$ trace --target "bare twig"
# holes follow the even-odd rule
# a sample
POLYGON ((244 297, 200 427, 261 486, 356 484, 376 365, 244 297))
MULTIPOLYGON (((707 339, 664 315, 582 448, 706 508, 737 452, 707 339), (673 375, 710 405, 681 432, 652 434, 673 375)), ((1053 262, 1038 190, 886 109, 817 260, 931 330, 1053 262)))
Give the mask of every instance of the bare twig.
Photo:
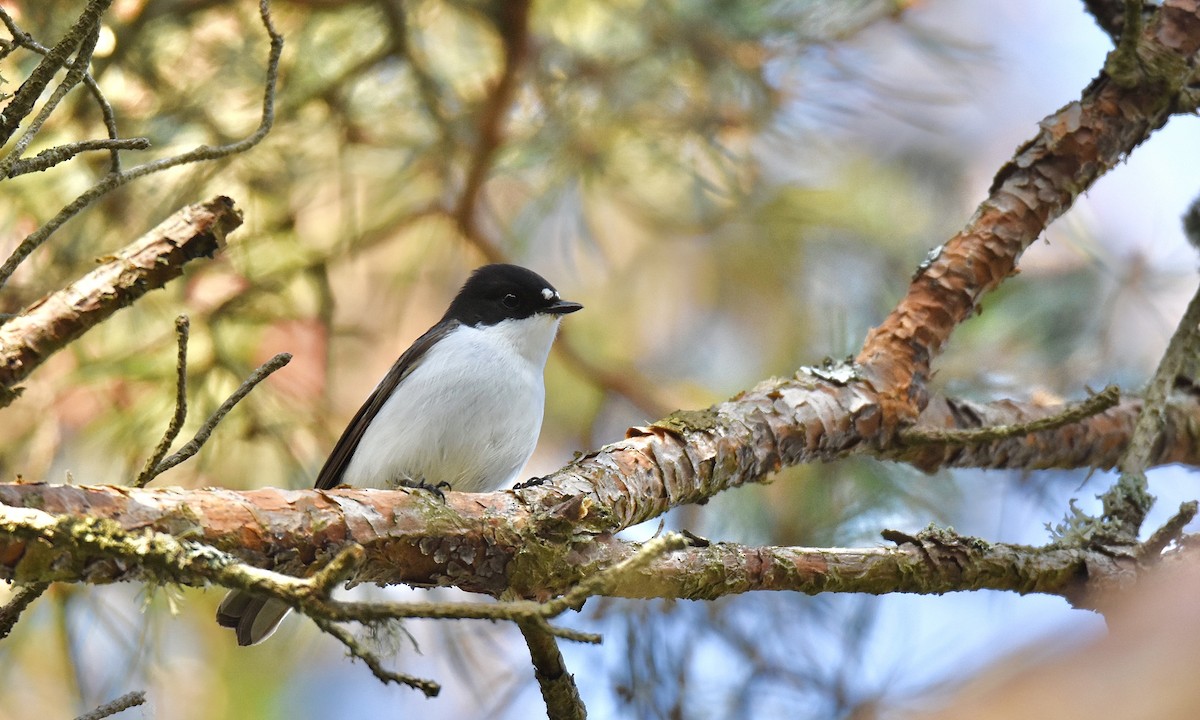
POLYGON ((176 452, 160 462, 156 468, 155 476, 185 461, 197 453, 208 439, 215 428, 234 406, 253 390, 255 386, 271 374, 286 365, 292 358, 291 353, 279 353, 255 370, 218 408, 204 423, 193 438, 176 452))
POLYGON ((113 0, 90 0, 74 24, 59 42, 47 53, 39 64, 18 89, 0 114, 0 145, 7 143, 21 122, 32 110, 36 102, 57 71, 66 65, 67 58, 84 40, 88 35, 93 34, 98 30, 101 16, 113 0))
POLYGON ((568 671, 554 636, 550 633, 547 622, 540 618, 526 618, 515 621, 528 647, 549 720, 583 720, 588 714, 573 677, 568 671))
POLYGON ((130 708, 142 705, 146 702, 145 691, 134 691, 126 694, 85 714, 79 716, 74 720, 102 720, 130 708))
POLYGON ((963 445, 985 443, 1033 434, 1037 432, 1056 429, 1100 413, 1116 405, 1120 400, 1119 388, 1111 385, 1087 399, 1051 416, 1020 424, 956 430, 915 427, 906 428, 899 433, 899 439, 904 445, 915 446, 938 444, 963 445))
POLYGON ((7 637, 11 632, 22 613, 31 603, 43 594, 51 583, 35 582, 18 587, 12 599, 0 609, 0 639, 7 637))
POLYGON ((1119 467, 1123 473, 1143 472, 1149 466, 1153 451, 1153 447, 1165 422, 1168 399, 1186 362, 1195 357, 1200 343, 1200 285, 1194 295, 1175 329, 1156 371, 1144 394, 1144 406, 1119 467))
POLYGON ((74 59, 68 66, 68 71, 63 80, 44 103, 36 116, 6 156, 0 160, 0 177, 6 177, 32 141, 41 130, 43 125, 67 94, 72 89, 83 80, 99 37, 99 25, 85 36, 74 59))
POLYGON ((545 603, 543 617, 547 618, 556 616, 567 609, 581 606, 586 599, 595 595, 604 594, 624 576, 639 571, 664 554, 688 547, 690 543, 687 537, 679 533, 666 533, 645 543, 634 555, 619 563, 589 576, 560 597, 545 603))
POLYGON ((275 97, 279 63, 283 46, 283 38, 276 30, 271 18, 268 0, 260 0, 260 15, 271 42, 267 68, 262 114, 259 125, 249 136, 241 140, 218 146, 202 145, 188 152, 142 164, 123 172, 113 171, 64 207, 50 220, 23 240, 0 267, 0 288, 6 283, 18 266, 56 230, 85 207, 108 192, 133 180, 180 165, 223 158, 249 149, 261 141, 273 126, 275 97))
POLYGON ((1160 527, 1144 542, 1139 550, 1139 558, 1145 561, 1152 561, 1158 558, 1170 543, 1178 540, 1182 537, 1185 526, 1195 518, 1200 507, 1200 503, 1194 500, 1181 503, 1179 511, 1160 527))
MULTIPOLYGON (((90 71, 84 74, 83 82, 94 98, 101 111, 104 123, 110 140, 119 140, 119 135, 114 110, 90 71)), ((0 6, 0 19, 11 33, 13 40, 10 50, 20 46, 44 56, 49 53, 50 49, 42 45, 31 36, 20 29, 4 9, 0 6)), ((118 174, 121 170, 119 148, 111 148, 110 153, 110 172, 118 174)))
POLYGON ((120 150, 145 150, 151 146, 148 138, 134 138, 114 139, 110 138, 80 141, 50 148, 42 151, 32 158, 15 161, 7 171, 7 177, 11 178, 24 174, 44 171, 83 152, 106 150, 113 152, 120 150))
POLYGON ((187 412, 186 380, 187 374, 187 350, 190 323, 187 316, 181 315, 176 320, 177 349, 176 372, 176 393, 175 410, 164 434, 153 453, 147 460, 134 483, 134 487, 144 487, 160 473, 159 464, 166 455, 186 420, 187 412))
POLYGON ((441 688, 438 682, 388 670, 384 667, 376 654, 362 645, 353 634, 334 622, 318 617, 313 617, 315 624, 324 632, 332 636, 344 645, 351 656, 364 662, 375 677, 384 683, 395 683, 409 686, 422 692, 428 697, 437 696, 441 688))

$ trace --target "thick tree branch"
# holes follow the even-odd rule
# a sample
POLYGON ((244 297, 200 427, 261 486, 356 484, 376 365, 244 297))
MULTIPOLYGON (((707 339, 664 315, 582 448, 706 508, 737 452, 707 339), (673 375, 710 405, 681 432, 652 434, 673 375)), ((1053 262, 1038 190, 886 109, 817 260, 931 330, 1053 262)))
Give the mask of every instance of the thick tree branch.
POLYGON ((913 421, 929 401, 926 386, 932 360, 939 354, 955 328, 976 311, 981 297, 1015 272, 1018 258, 1051 221, 1069 209, 1075 198, 1167 121, 1172 113, 1191 111, 1190 104, 1178 100, 1196 72, 1200 35, 1200 11, 1195 0, 1167 0, 1141 32, 1137 49, 1145 75, 1140 83, 1116 82, 1103 73, 1088 86, 1080 97, 1040 123, 1040 133, 1020 148, 1013 159, 997 173, 988 196, 963 231, 935 251, 917 273, 906 296, 883 323, 871 332, 858 356, 865 380, 879 392, 878 404, 886 437, 900 423, 913 421))
POLYGON ((1125 0, 1083 0, 1084 7, 1093 17, 1099 27, 1115 41, 1119 38, 1125 22, 1125 0))
POLYGON ((208 202, 185 207, 91 272, 68 286, 35 302, 0 327, 0 408, 12 402, 18 392, 14 387, 50 356, 120 309, 129 305, 151 290, 159 288, 181 275, 185 264, 199 257, 212 257, 224 244, 226 235, 241 224, 241 214, 228 197, 218 197, 208 202))
MULTIPOLYGON (((507 590, 525 598, 561 597, 544 609, 551 615, 578 604, 591 595, 709 599, 756 590, 938 594, 957 590, 988 589, 1056 594, 1076 600, 1083 592, 1124 582, 1132 570, 1101 551, 1059 546, 1039 548, 981 541, 934 529, 912 536, 892 532, 886 536, 900 545, 889 548, 755 548, 719 542, 703 547, 666 546, 675 552, 641 552, 642 548, 603 532, 582 532, 598 519, 585 516, 589 503, 547 507, 552 492, 447 493, 446 503, 401 491, 341 490, 327 491, 196 491, 9 484, 0 490, 0 576, 19 581, 172 581, 190 585, 208 581, 261 591, 272 586, 262 571, 304 577, 324 569, 347 548, 362 548, 354 578, 361 582, 451 585, 495 595, 507 590), (153 531, 128 551, 89 545, 79 538, 153 531), (138 563, 139 548, 168 548, 169 564, 152 556, 138 563), (231 557, 210 548, 226 548, 247 563, 245 570, 231 569, 231 557), (188 542, 173 541, 166 533, 190 537, 188 542)), ((327 619, 381 619, 395 615, 346 603, 327 619)), ((319 597, 325 582, 292 580, 294 597, 319 597)), ((460 617, 510 617, 502 607, 487 604, 481 612, 459 612, 460 617)))

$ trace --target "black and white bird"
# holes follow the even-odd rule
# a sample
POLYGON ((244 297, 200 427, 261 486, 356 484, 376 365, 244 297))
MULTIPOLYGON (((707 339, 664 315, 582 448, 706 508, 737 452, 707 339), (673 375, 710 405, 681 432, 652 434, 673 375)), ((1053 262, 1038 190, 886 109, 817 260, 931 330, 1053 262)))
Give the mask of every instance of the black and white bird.
MULTIPOLYGON (((562 316, 583 309, 580 304, 561 299, 557 290, 538 274, 516 265, 494 264, 478 268, 461 288, 441 320, 415 341, 398 359, 348 425, 319 473, 315 488, 328 489, 341 485, 366 488, 390 488, 402 485, 434 488, 445 484, 458 491, 487 492, 512 483, 533 453, 540 431, 544 406, 544 367, 562 316)), ((222 601, 216 617, 222 626, 235 628, 239 645, 253 645, 269 637, 289 610, 285 603, 234 590, 222 601)))

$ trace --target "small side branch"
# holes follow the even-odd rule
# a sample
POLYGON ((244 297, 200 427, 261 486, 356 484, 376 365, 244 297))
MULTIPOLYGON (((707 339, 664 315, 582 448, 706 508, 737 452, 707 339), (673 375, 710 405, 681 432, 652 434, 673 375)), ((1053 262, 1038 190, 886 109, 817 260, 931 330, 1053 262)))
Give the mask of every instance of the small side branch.
POLYGON ((36 582, 18 587, 11 600, 0 609, 0 639, 7 637, 11 632, 24 610, 45 592, 51 583, 36 582))
POLYGON ((90 0, 74 24, 57 44, 45 55, 40 63, 18 89, 0 114, 0 145, 5 145, 18 128, 20 123, 32 110, 41 95, 59 69, 67 65, 67 59, 74 50, 80 46, 88 35, 95 33, 99 26, 101 16, 111 4, 113 0, 90 0))
POLYGON ((539 618, 518 619, 516 623, 528 647, 549 720, 583 720, 586 716, 586 708, 581 698, 573 676, 568 671, 554 636, 549 630, 548 623, 539 618))
POLYGON ((152 455, 147 460, 133 484, 134 487, 144 487, 160 473, 159 466, 181 429, 186 419, 187 413, 186 379, 187 375, 187 350, 190 322, 187 316, 182 315, 176 318, 177 351, 176 370, 176 393, 175 410, 164 434, 152 455))
POLYGON ((1146 562, 1152 562, 1159 558, 1165 549, 1173 542, 1179 541, 1183 536, 1183 531, 1186 525, 1194 519, 1200 509, 1200 503, 1194 500, 1181 504, 1179 511, 1151 535, 1142 545, 1139 550, 1139 559, 1146 562))
POLYGON ((24 174, 45 171, 82 153, 96 151, 144 150, 150 148, 150 141, 146 138, 138 138, 98 139, 81 141, 54 147, 40 152, 32 158, 17 160, 7 172, 7 177, 11 178, 24 174))
POLYGON ((204 423, 193 438, 176 452, 158 463, 152 476, 160 474, 194 456, 208 439, 215 428, 232 409, 261 382, 274 372, 288 364, 292 358, 291 353, 279 353, 255 370, 218 408, 204 423))
POLYGON ((142 705, 146 700, 145 691, 133 691, 76 718, 74 720, 102 720, 130 708, 142 705))
POLYGON ((155 228, 94 270, 68 286, 37 301, 0 327, 0 389, 9 391, 0 400, 0 407, 9 404, 15 396, 14 387, 50 356, 122 308, 131 304, 151 290, 159 288, 181 275, 185 264, 199 257, 211 257, 224 246, 226 235, 241 225, 242 216, 228 197, 218 197, 208 202, 184 207, 155 228))
POLYGON ((421 691, 428 697, 434 697, 439 694, 441 687, 437 682, 388 670, 384 667, 375 653, 364 647, 354 635, 336 623, 320 617, 314 617, 313 621, 322 631, 330 635, 343 644, 351 656, 364 662, 375 677, 385 684, 394 683, 405 685, 421 691))
MULTIPOLYGON (((270 50, 267 63, 266 78, 260 123, 252 133, 243 139, 217 146, 201 145, 187 152, 138 165, 122 172, 115 154, 112 169, 105 177, 65 206, 46 223, 23 239, 9 257, 0 266, 0 288, 4 285, 24 260, 47 240, 61 226, 97 199, 128 182, 181 165, 215 160, 246 151, 259 143, 273 127, 275 112, 275 99, 279 67, 284 41, 273 24, 268 0, 259 0, 260 16, 270 40, 270 50)), ((0 378, 0 407, 12 401, 4 392, 6 384, 0 378)), ((112 133, 115 129, 106 114, 106 124, 112 133)))
POLYGON ((902 444, 915 447, 925 445, 969 445, 992 442, 1059 428, 1098 414, 1118 404, 1120 397, 1119 388, 1110 385, 1100 392, 1081 402, 1053 415, 1026 423, 959 430, 940 430, 912 427, 903 430, 898 434, 902 444))
POLYGON ((1149 492, 1145 473, 1166 426, 1166 412, 1171 393, 1186 364, 1200 349, 1200 285, 1195 293, 1177 326, 1144 395, 1144 405, 1135 425, 1133 433, 1118 466, 1122 473, 1118 482, 1102 495, 1103 513, 1100 519, 1104 526, 1103 532, 1093 534, 1091 541, 1124 546, 1135 546, 1142 525, 1155 499, 1149 492))
POLYGON ((1119 466, 1123 473, 1140 472, 1148 468, 1154 453, 1154 446, 1166 423, 1166 415, 1171 393, 1186 364, 1195 357, 1200 345, 1200 285, 1196 291, 1170 339, 1168 345, 1152 379, 1144 394, 1144 405, 1122 461, 1119 466))
POLYGON ((554 617, 568 609, 581 607, 586 599, 593 596, 610 594, 621 582, 640 573, 655 560, 668 553, 686 548, 692 543, 686 536, 678 533, 668 533, 647 542, 629 558, 598 572, 591 574, 560 597, 545 604, 545 618, 554 617))

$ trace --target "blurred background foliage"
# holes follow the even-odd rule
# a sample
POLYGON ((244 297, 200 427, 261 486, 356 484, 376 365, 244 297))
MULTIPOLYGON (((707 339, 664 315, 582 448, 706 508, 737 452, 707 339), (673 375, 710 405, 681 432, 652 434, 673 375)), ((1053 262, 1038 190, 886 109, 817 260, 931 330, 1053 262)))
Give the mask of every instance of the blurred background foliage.
MULTIPOLYGON (((8 480, 127 484, 158 440, 173 407, 174 316, 191 316, 190 431, 261 361, 284 350, 296 358, 232 412, 199 456, 157 480, 156 485, 306 488, 347 420, 399 352, 436 319, 471 267, 500 258, 534 267, 587 309, 569 318, 548 370, 547 421, 529 475, 542 474, 672 409, 702 407, 797 367, 851 354, 902 293, 922 256, 963 226, 995 171, 1041 117, 1075 96, 1102 61, 1107 41, 1077 6, 1054 11, 1032 0, 991 8, 963 1, 564 0, 534 4, 518 66, 506 65, 508 3, 431 0, 276 0, 272 14, 287 39, 275 128, 258 148, 225 161, 179 168, 112 192, 57 232, 0 292, 0 312, 12 312, 75 278, 183 205, 221 194, 235 198, 247 218, 224 254, 119 314, 40 368, 0 424, 0 469, 8 480), (497 105, 499 78, 514 69, 515 89, 497 105)), ((390 717, 417 710, 431 717, 535 717, 544 712, 517 632, 477 623, 410 625, 423 655, 402 642, 395 666, 447 684, 437 701, 378 684, 302 620, 292 620, 269 644, 242 651, 211 620, 218 592, 56 586, 0 648, 0 718, 65 717, 134 688, 148 689, 154 718, 390 717)), ((594 717, 871 717, 1043 630, 1083 625, 1057 601, 976 594, 961 599, 747 596, 714 603, 592 601, 574 625, 606 633, 605 646, 565 649, 594 717)), ((1115 379, 1137 386, 1163 347, 1195 264, 1172 221, 1111 221, 1105 213, 1140 210, 1129 200, 1101 205, 1083 200, 957 337, 938 367, 938 387, 974 397, 1071 397, 1115 379)), ((945 473, 927 477, 904 467, 852 460, 785 471, 775 481, 672 512, 666 522, 724 541, 813 546, 874 544, 883 526, 913 530, 934 521, 989 538, 1037 542, 1081 486, 1080 474, 945 473)), ((258 124, 267 44, 254 4, 214 0, 116 0, 109 14, 92 70, 116 110, 122 135, 150 137, 153 150, 125 155, 127 164, 244 136, 258 124)), ((100 154, 2 183, 0 247, 5 253, 106 171, 100 154)), ((97 106, 77 90, 58 111, 32 150, 103 134, 97 106)), ((48 45, 62 35, 83 4, 56 0, 6 4, 23 29, 48 45)), ((0 63, 10 92, 38 59, 18 51, 0 63)), ((1181 212, 1157 193, 1165 218, 1181 212)))

